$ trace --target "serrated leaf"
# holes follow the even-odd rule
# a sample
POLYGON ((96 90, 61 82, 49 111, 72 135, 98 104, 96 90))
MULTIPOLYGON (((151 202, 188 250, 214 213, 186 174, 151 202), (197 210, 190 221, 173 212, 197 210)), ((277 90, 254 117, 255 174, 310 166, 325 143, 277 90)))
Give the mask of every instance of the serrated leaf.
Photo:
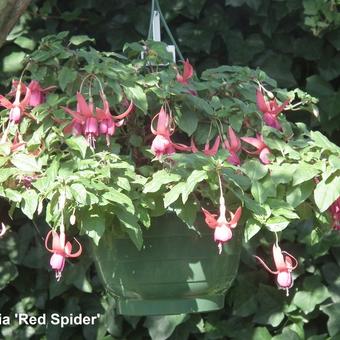
POLYGON ((131 87, 125 87, 124 85, 125 93, 130 100, 132 100, 135 105, 144 112, 147 112, 148 108, 147 98, 146 97, 145 93, 141 87, 136 85, 137 86, 131 87))
POLYGON ((321 212, 323 212, 328 209, 331 204, 340 196, 340 178, 339 176, 335 176, 332 178, 328 178, 325 180, 323 180, 317 184, 316 188, 314 191, 314 196, 315 202, 321 212))
POLYGON ((62 91, 63 91, 66 89, 67 85, 75 81, 77 77, 78 73, 74 70, 66 66, 63 66, 59 72, 58 75, 58 79, 59 85, 62 91))
POLYGON ((165 170, 161 170, 154 173, 151 180, 147 183, 146 184, 143 191, 145 193, 150 193, 159 191, 159 190, 163 184, 164 185, 170 183, 179 181, 181 178, 181 176, 176 174, 170 173, 169 171, 165 170))
POLYGON ((198 118, 197 114, 192 111, 188 110, 190 111, 182 112, 182 113, 177 123, 180 129, 187 133, 190 136, 194 133, 197 128, 198 124, 198 118))
POLYGON ((185 183, 184 182, 180 182, 176 184, 169 192, 165 193, 164 198, 164 207, 166 208, 176 201, 181 194, 182 191, 185 185, 185 183))
POLYGON ((268 171, 268 167, 265 166, 258 161, 254 160, 249 160, 243 164, 243 167, 244 171, 251 181, 255 181, 260 179, 264 177, 267 173, 268 171))
POLYGON ((89 145, 86 139, 82 136, 73 136, 71 137, 66 139, 66 144, 72 149, 76 151, 79 151, 83 159, 84 157, 85 159, 87 149, 89 145))
POLYGON ((190 175, 187 180, 182 190, 182 201, 184 205, 190 194, 194 189, 198 183, 208 178, 206 171, 202 170, 194 170, 190 175))
POLYGON ((143 242, 142 231, 140 226, 139 226, 137 218, 132 214, 127 211, 122 211, 124 210, 116 209, 115 212, 123 228, 128 234, 131 239, 139 250, 142 248, 143 242))
POLYGON ((37 208, 38 204, 38 195, 35 190, 27 190, 22 194, 21 209, 24 213, 29 219, 33 219, 33 216, 37 208))
POLYGON ((101 238, 105 231, 105 219, 104 214, 97 212, 93 212, 95 211, 89 212, 87 211, 81 215, 80 218, 82 228, 85 232, 94 242, 97 246, 98 246, 100 238, 101 238))
POLYGON ((247 242, 258 233, 261 229, 261 224, 253 218, 248 218, 246 223, 244 235, 245 235, 245 241, 247 242))
POLYGON ((73 183, 70 187, 70 188, 72 195, 77 202, 83 205, 87 204, 86 203, 87 193, 86 189, 83 184, 79 183, 73 183))
POLYGON ((91 38, 86 35, 75 35, 77 36, 72 36, 70 39, 70 43, 76 46, 78 46, 85 42, 95 42, 95 39, 93 38, 91 38))
POLYGON ((290 221, 285 218, 281 216, 275 216, 271 218, 269 218, 266 222, 266 226, 270 231, 274 232, 278 232, 283 230, 289 225, 290 221))
POLYGON ((316 143, 316 145, 324 149, 338 153, 340 153, 340 148, 336 145, 334 143, 330 142, 328 138, 324 136, 321 132, 317 131, 311 131, 310 135, 311 135, 312 140, 316 143))
POLYGON ((312 181, 308 181, 303 183, 298 186, 293 187, 288 190, 286 198, 287 202, 288 203, 294 208, 295 208, 303 202, 309 197, 311 196, 314 188, 314 184, 312 181))
POLYGON ((132 201, 128 196, 121 192, 115 189, 110 187, 109 190, 102 195, 103 198, 109 201, 114 202, 125 207, 127 211, 133 214, 135 213, 135 209, 132 201))
POLYGON ((319 174, 320 170, 313 165, 303 162, 299 162, 298 166, 293 175, 293 184, 294 186, 309 180, 315 177, 319 174))
POLYGON ((41 168, 37 161, 35 157, 31 155, 21 154, 18 153, 13 155, 11 159, 11 163, 17 168, 25 172, 29 172, 32 173, 37 172, 41 172, 41 168))

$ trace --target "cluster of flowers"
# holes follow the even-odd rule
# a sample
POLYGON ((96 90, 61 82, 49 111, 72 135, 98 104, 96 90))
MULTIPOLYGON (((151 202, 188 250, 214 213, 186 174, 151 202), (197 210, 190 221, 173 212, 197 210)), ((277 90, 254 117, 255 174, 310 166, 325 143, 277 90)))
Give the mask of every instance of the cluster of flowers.
POLYGON ((131 113, 135 106, 131 100, 126 110, 126 111, 118 115, 111 115, 109 104, 103 91, 101 89, 100 94, 103 104, 103 108, 94 107, 93 99, 90 97, 88 104, 83 96, 79 91, 76 95, 77 99, 77 106, 75 111, 63 106, 63 109, 73 117, 71 123, 65 128, 65 132, 70 132, 74 135, 84 135, 90 145, 94 150, 96 139, 99 135, 103 135, 106 137, 107 145, 110 145, 110 138, 114 135, 116 128, 122 126, 126 117, 131 113))
MULTIPOLYGON (((75 110, 63 106, 64 111, 71 115, 72 119, 63 132, 84 136, 91 147, 95 148, 96 139, 101 135, 105 136, 108 145, 117 127, 122 126, 126 117, 133 111, 134 105, 132 101, 122 103, 126 110, 118 115, 111 115, 109 103, 102 89, 100 95, 102 102, 103 108, 95 107, 92 97, 90 95, 88 103, 80 92, 76 93, 77 105, 75 110)), ((269 164, 271 152, 261 135, 256 132, 256 137, 239 137, 232 128, 228 127, 227 136, 224 140, 218 135, 211 148, 208 140, 202 152, 207 156, 215 156, 220 146, 230 152, 226 162, 236 166, 241 165, 240 153, 242 149, 249 154, 257 156, 263 164, 269 164), (241 141, 255 147, 252 151, 242 148, 241 141)), ((14 98, 13 102, 0 94, 0 106, 4 107, 9 110, 9 124, 19 124, 24 115, 34 119, 27 109, 31 107, 35 107, 45 102, 46 93, 56 88, 54 85, 43 89, 37 80, 32 80, 27 86, 20 80, 13 82, 13 90, 7 95, 14 98)), ((175 130, 175 125, 171 114, 171 110, 167 111, 166 107, 162 106, 160 110, 153 118, 151 122, 151 132, 155 135, 150 148, 158 159, 165 155, 173 155, 177 150, 195 153, 200 152, 192 138, 190 146, 173 142, 171 137, 175 130), (157 118, 156 128, 154 125, 157 118)), ((227 211, 220 181, 221 194, 220 195, 219 214, 214 214, 202 208, 206 223, 214 232, 214 239, 218 246, 220 255, 224 244, 232 238, 232 230, 237 226, 242 214, 241 206, 233 213, 229 211, 230 219, 226 217, 227 211)), ((75 239, 79 249, 72 254, 72 244, 66 241, 65 228, 61 225, 59 234, 52 229, 45 238, 45 248, 52 253, 50 264, 56 275, 58 281, 61 277, 66 259, 79 257, 82 252, 82 247, 79 241, 75 239), (48 247, 52 236, 52 248, 48 247)), ((259 256, 254 257, 271 273, 277 276, 277 282, 279 287, 287 290, 293 286, 292 272, 298 265, 297 261, 292 255, 280 249, 277 240, 273 246, 273 257, 276 270, 271 270, 259 256)), ((257 107, 262 114, 263 123, 278 130, 282 130, 278 117, 290 102, 289 99, 280 105, 270 92, 260 84, 256 92, 257 107)), ((189 87, 189 81, 193 75, 193 68, 187 59, 183 66, 183 74, 177 73, 176 79, 181 84, 189 87)), ((333 228, 340 231, 340 196, 329 209, 333 222, 333 228)), ((10 150, 15 151, 24 146, 25 142, 19 141, 16 134, 10 150)), ((2 223, 0 237, 4 235, 7 227, 2 223)), ((188 93, 196 96, 198 92, 188 87, 188 93)), ((2 137, 1 141, 7 141, 6 130, 2 137)))
MULTIPOLYGON (((122 126, 126 117, 131 113, 134 108, 134 103, 125 101, 126 111, 121 114, 115 116, 111 114, 109 104, 103 91, 101 91, 100 95, 103 104, 103 108, 94 107, 93 99, 90 97, 88 104, 80 92, 76 93, 77 103, 76 111, 67 107, 63 107, 64 111, 72 116, 72 121, 68 124, 64 130, 65 133, 71 133, 74 135, 83 135, 87 140, 90 146, 94 149, 96 138, 100 135, 105 135, 108 146, 110 142, 110 138, 114 135, 116 128, 122 126)), ((27 85, 20 80, 12 82, 12 89, 7 95, 9 98, 14 97, 12 102, 4 96, 0 94, 0 106, 9 110, 9 124, 1 139, 1 143, 8 142, 8 130, 11 125, 18 125, 24 116, 35 119, 29 112, 29 108, 34 108, 44 103, 47 92, 54 90, 57 86, 51 86, 43 89, 38 81, 33 80, 27 85)), ((82 247, 78 240, 75 240, 79 247, 78 252, 72 253, 72 246, 70 242, 66 242, 65 228, 61 226, 59 235, 56 231, 52 230, 46 235, 45 242, 46 249, 53 254, 50 260, 50 265, 55 272, 57 280, 59 280, 65 265, 66 258, 75 258, 80 256, 82 252, 82 247), (48 245, 50 241, 52 235, 52 249, 48 245)), ((17 132, 11 144, 11 152, 18 151, 25 147, 25 142, 21 140, 21 136, 17 132)), ((1 225, 0 238, 6 233, 6 227, 3 223, 1 225)))
MULTIPOLYGON (((258 157, 263 164, 270 164, 270 159, 271 151, 265 143, 262 135, 256 132, 256 137, 239 137, 231 127, 228 127, 228 136, 221 142, 221 136, 217 136, 211 148, 208 140, 204 146, 203 153, 207 156, 215 156, 221 144, 224 149, 229 150, 229 155, 226 161, 233 165, 237 166, 241 165, 240 154, 242 149, 247 153, 258 157), (241 141, 253 146, 255 150, 251 151, 241 147, 241 141)), ((171 136, 175 130, 175 126, 171 114, 162 106, 160 112, 153 117, 151 124, 151 131, 155 136, 151 145, 151 149, 157 158, 174 154, 176 150, 197 153, 199 151, 192 138, 190 146, 176 143, 171 140, 171 136), (156 129, 154 128, 153 123, 156 118, 158 119, 156 129)), ((214 239, 218 246, 219 254, 222 254, 222 246, 232 238, 232 231, 237 225, 242 213, 242 208, 241 206, 233 213, 229 211, 230 219, 226 219, 226 211, 225 200, 222 193, 222 186, 220 181, 220 194, 219 215, 210 212, 202 208, 204 215, 206 224, 212 229, 214 229, 214 239)), ((276 280, 279 288, 286 290, 288 296, 288 291, 293 285, 292 271, 298 266, 298 261, 289 253, 280 249, 277 239, 273 246, 273 259, 275 264, 276 270, 271 270, 259 256, 254 256, 264 267, 269 272, 276 275, 276 280)), ((280 131, 282 127, 278 119, 279 114, 283 111, 290 102, 289 99, 279 105, 275 97, 261 85, 259 83, 256 93, 256 99, 258 110, 262 113, 262 117, 264 124, 280 131)), ((340 196, 331 206, 329 210, 333 221, 333 228, 340 231, 340 196)), ((184 64, 184 70, 183 75, 177 74, 177 80, 184 85, 189 85, 188 80, 193 76, 193 68, 187 60, 184 64)), ((190 93, 197 96, 196 92, 191 90, 190 93)))

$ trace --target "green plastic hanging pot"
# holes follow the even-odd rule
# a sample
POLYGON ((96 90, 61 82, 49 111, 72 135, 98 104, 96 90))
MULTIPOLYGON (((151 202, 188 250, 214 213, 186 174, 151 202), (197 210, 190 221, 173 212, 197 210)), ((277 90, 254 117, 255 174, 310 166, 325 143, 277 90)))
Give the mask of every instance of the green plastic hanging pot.
POLYGON ((105 287, 116 299, 118 313, 126 315, 162 315, 187 313, 206 312, 223 308, 225 295, 236 275, 239 262, 241 247, 241 225, 234 229, 232 240, 225 244, 221 255, 218 254, 217 246, 213 239, 213 231, 202 221, 197 222, 196 228, 200 233, 189 229, 175 214, 169 214, 153 219, 151 227, 143 233, 144 243, 142 249, 138 250, 128 237, 117 237, 112 230, 107 230, 101 239, 98 247, 92 247, 97 270, 105 287))

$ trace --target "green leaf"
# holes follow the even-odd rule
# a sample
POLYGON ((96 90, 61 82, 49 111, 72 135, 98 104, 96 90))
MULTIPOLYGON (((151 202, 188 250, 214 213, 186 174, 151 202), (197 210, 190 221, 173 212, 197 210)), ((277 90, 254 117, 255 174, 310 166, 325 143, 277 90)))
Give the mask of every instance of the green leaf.
POLYGON ((275 164, 274 165, 270 165, 271 175, 271 176, 273 180, 276 184, 284 184, 288 183, 292 180, 293 174, 296 170, 297 164, 284 163, 279 165, 275 164))
POLYGON ((142 231, 140 226, 139 226, 137 218, 132 214, 130 212, 117 209, 115 212, 123 228, 128 234, 131 239, 139 250, 142 248, 143 242, 142 231))
POLYGON ((303 289, 297 292, 294 296, 292 303, 298 307, 306 314, 313 312, 315 308, 329 297, 330 297, 330 293, 329 293, 327 288, 321 282, 320 276, 315 275, 311 277, 306 277, 303 284, 303 289))
POLYGON ((137 86, 132 87, 128 87, 124 86, 125 92, 125 93, 130 100, 132 100, 135 105, 145 113, 146 113, 148 109, 148 105, 146 95, 142 88, 141 87, 136 85, 137 86))
POLYGON ((198 124, 198 115, 192 111, 190 110, 188 111, 182 112, 182 113, 177 123, 180 129, 187 133, 190 136, 194 133, 197 128, 198 124))
POLYGON ((340 158, 337 156, 332 155, 329 157, 329 161, 330 165, 334 168, 332 169, 339 170, 340 168, 340 158))
POLYGON ((74 70, 66 66, 63 66, 59 72, 58 75, 58 79, 59 85, 62 91, 63 91, 66 89, 67 85, 75 81, 77 77, 78 73, 74 70))
POLYGON ((268 197, 274 197, 276 194, 276 186, 270 176, 267 176, 266 178, 261 181, 253 181, 252 187, 251 188, 251 192, 255 200, 262 204, 266 201, 268 197))
POLYGON ((5 182, 10 176, 14 175, 17 171, 16 169, 12 168, 0 168, 0 183, 5 182))
POLYGON ((260 284, 260 287, 256 296, 257 300, 259 304, 259 307, 254 318, 254 321, 261 324, 271 325, 273 327, 277 327, 281 323, 284 318, 283 307, 283 295, 276 288, 267 286, 260 284))
POLYGON ((328 209, 331 204, 340 196, 340 177, 338 176, 332 176, 325 179, 322 180, 322 181, 318 183, 314 192, 314 196, 315 202, 321 212, 323 212, 328 209))
POLYGON ((244 235, 245 235, 245 241, 247 242, 258 233, 261 229, 261 224, 253 218, 248 218, 246 223, 244 235))
POLYGON ((313 181, 309 181, 307 182, 303 182, 301 185, 293 187, 288 190, 286 199, 289 204, 294 208, 301 204, 303 202, 311 196, 314 188, 315 183, 314 185, 313 181))
POLYGON ((86 35, 75 35, 77 36, 72 36, 70 39, 70 43, 76 46, 78 46, 84 43, 85 42, 95 42, 95 39, 93 38, 91 38, 86 35))
MULTIPOLYGON (((332 303, 334 304, 329 304, 325 306, 321 306, 320 309, 323 313, 327 314, 329 318, 327 324, 328 331, 331 336, 333 336, 337 335, 340 331, 340 322, 339 324, 340 316, 340 303, 332 303)), ((336 340, 335 336, 333 339, 336 340)))
POLYGON ((80 215, 81 226, 82 228, 89 237, 93 239, 94 243, 98 246, 100 238, 103 236, 105 229, 105 219, 104 214, 100 212, 90 211, 85 211, 84 213, 80 215))
POLYGON ((282 216, 276 216, 269 218, 266 222, 266 226, 270 231, 274 232, 278 232, 284 230, 289 224, 291 222, 282 216))
POLYGON ((144 327, 146 327, 152 340, 165 340, 169 338, 174 331, 176 327, 185 321, 189 317, 185 314, 180 314, 178 315, 174 315, 152 316, 148 316, 144 323, 144 327))
POLYGON ((33 219, 33 216, 37 208, 38 204, 38 195, 35 190, 30 189, 30 190, 25 191, 22 195, 21 208, 24 213, 28 218, 33 219))
POLYGON ((310 135, 311 135, 312 140, 316 143, 316 145, 324 149, 338 153, 340 153, 340 148, 336 145, 334 143, 330 142, 328 138, 318 131, 311 131, 310 135))
POLYGON ((70 187, 70 189, 75 200, 82 205, 86 205, 87 192, 85 186, 79 183, 73 183, 70 187))
POLYGON ((22 196, 18 191, 8 188, 6 190, 5 188, 5 193, 6 197, 10 200, 8 201, 19 202, 20 202, 22 198, 22 196))
POLYGON ((268 172, 268 168, 256 160, 248 160, 250 161, 246 161, 243 165, 243 168, 246 174, 252 182, 260 179, 264 177, 267 173, 268 172))
POLYGON ((135 209, 132 201, 128 196, 121 192, 111 187, 108 187, 109 191, 106 192, 101 196, 105 199, 109 201, 114 202, 120 205, 126 207, 127 211, 133 214, 135 213, 135 209))
POLYGON ((25 172, 30 172, 32 173, 37 172, 41 172, 41 168, 37 161, 36 160, 35 156, 17 153, 13 155, 11 159, 11 163, 17 168, 25 172))
POLYGON ((320 170, 317 168, 315 168, 315 165, 309 164, 304 162, 300 162, 297 169, 296 170, 293 175, 293 184, 294 186, 306 181, 307 181, 315 177, 319 174, 320 170))
POLYGON ((178 182, 181 178, 181 176, 176 174, 171 173, 168 171, 163 169, 154 173, 152 179, 147 183, 146 184, 143 191, 144 193, 157 192, 161 187, 163 185, 174 182, 178 182))
POLYGON ((25 52, 13 52, 8 55, 2 58, 2 71, 6 73, 14 73, 22 69, 23 67, 23 63, 25 56, 25 52))
POLYGON ((82 136, 73 136, 71 137, 66 139, 66 143, 72 150, 79 151, 83 159, 84 157, 85 159, 87 149, 89 145, 86 139, 82 136))
POLYGON ((32 39, 22 36, 20 36, 14 40, 14 43, 24 49, 33 50, 34 50, 35 46, 36 46, 36 42, 32 39))
POLYGON ((208 178, 206 171, 202 170, 194 170, 190 175, 187 180, 182 190, 182 201, 184 205, 190 194, 194 189, 198 183, 208 178))
POLYGON ((180 182, 173 186, 172 188, 169 192, 165 193, 164 198, 164 207, 166 208, 176 201, 181 194, 185 184, 184 182, 180 182))

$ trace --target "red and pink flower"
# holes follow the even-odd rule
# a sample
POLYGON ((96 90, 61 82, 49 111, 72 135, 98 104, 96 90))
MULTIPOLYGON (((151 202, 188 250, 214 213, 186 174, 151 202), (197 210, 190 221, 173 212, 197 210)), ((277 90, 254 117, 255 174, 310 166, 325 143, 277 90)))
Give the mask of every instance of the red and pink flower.
POLYGON ((82 252, 82 247, 78 240, 74 238, 79 247, 78 251, 72 254, 72 246, 70 242, 66 242, 66 236, 64 232, 60 232, 60 236, 56 231, 52 230, 46 235, 45 242, 45 247, 49 252, 53 253, 50 260, 50 264, 52 268, 55 272, 57 281, 59 281, 61 277, 65 264, 65 258, 75 258, 80 256, 82 252), (49 239, 52 234, 52 249, 48 248, 49 239))
POLYGON ((338 197, 336 201, 333 202, 329 208, 329 211, 331 215, 331 217, 333 221, 332 226, 334 230, 340 230, 340 197, 338 197))
POLYGON ((234 131, 231 127, 228 127, 228 133, 229 139, 225 139, 223 146, 228 150, 230 154, 226 161, 230 163, 230 164, 235 165, 237 166, 241 164, 238 154, 241 149, 241 144, 240 140, 234 131))
POLYGON ((263 136, 257 133, 256 137, 241 137, 241 140, 251 145, 257 149, 254 151, 250 151, 246 149, 243 149, 249 154, 254 155, 258 155, 260 160, 263 164, 267 164, 271 163, 271 162, 268 157, 271 153, 270 150, 266 144, 264 143, 263 136))
POLYGON ((15 93, 15 98, 12 104, 9 100, 2 95, 0 95, 0 106, 2 106, 10 110, 9 115, 9 120, 14 123, 17 124, 19 123, 23 115, 23 114, 27 114, 25 111, 28 104, 30 100, 31 95, 31 91, 27 88, 24 98, 21 101, 21 96, 23 93, 23 84, 19 81, 15 93))
POLYGON ((225 242, 229 241, 232 237, 232 231, 237 225, 242 213, 242 207, 238 208, 235 213, 228 211, 230 215, 230 219, 229 222, 226 218, 226 210, 225 201, 223 195, 221 195, 220 200, 219 215, 216 220, 217 214, 213 214, 206 210, 207 209, 201 208, 205 216, 205 221, 207 225, 211 228, 215 230, 214 233, 214 239, 218 244, 219 254, 223 253, 222 252, 222 247, 225 242))
POLYGON ((267 100, 264 95, 262 87, 259 87, 256 92, 256 99, 258 108, 263 114, 263 120, 265 124, 276 129, 280 130, 282 129, 281 125, 278 120, 278 115, 283 111, 285 107, 289 104, 290 100, 286 100, 283 104, 279 105, 278 104, 276 99, 267 100))
MULTIPOLYGON (((221 140, 220 136, 217 136, 214 143, 212 147, 211 148, 208 140, 206 143, 203 152, 206 156, 215 156, 218 150, 220 144, 220 140, 221 140)), ((191 150, 193 153, 197 153, 199 151, 195 144, 193 139, 191 139, 191 150)))
POLYGON ((281 251, 281 249, 278 244, 273 244, 273 257, 276 269, 277 270, 271 270, 266 264, 260 257, 256 256, 255 257, 262 265, 266 270, 272 274, 276 275, 276 280, 279 288, 286 290, 288 296, 289 290, 293 285, 292 272, 298 265, 298 261, 292 255, 285 251, 281 251))
POLYGON ((155 136, 151 146, 151 149, 157 158, 159 158, 164 155, 170 155, 175 153, 176 149, 182 151, 191 151, 191 146, 187 146, 182 144, 172 142, 170 137, 174 132, 174 127, 170 125, 172 125, 172 120, 170 116, 166 111, 162 105, 160 112, 156 114, 153 118, 151 122, 151 131, 155 136), (157 126, 155 130, 153 126, 153 122, 157 117, 157 126))

